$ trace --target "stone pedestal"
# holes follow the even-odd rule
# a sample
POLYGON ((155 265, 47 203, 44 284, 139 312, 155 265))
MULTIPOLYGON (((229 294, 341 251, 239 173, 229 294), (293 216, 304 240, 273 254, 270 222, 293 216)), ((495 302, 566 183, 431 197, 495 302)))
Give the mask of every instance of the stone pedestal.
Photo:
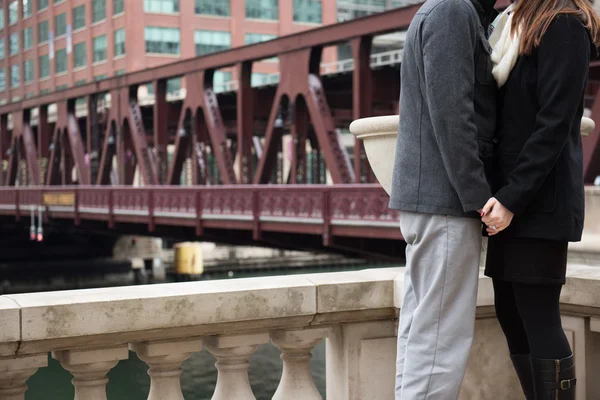
POLYGON ((148 373, 151 378, 151 385, 148 400, 161 400, 165 399, 174 400, 182 400, 184 399, 181 389, 180 378, 182 371, 182 363, 189 358, 191 354, 202 350, 202 340, 198 338, 186 340, 158 341, 152 342, 140 342, 131 344, 130 347, 149 367, 148 373))

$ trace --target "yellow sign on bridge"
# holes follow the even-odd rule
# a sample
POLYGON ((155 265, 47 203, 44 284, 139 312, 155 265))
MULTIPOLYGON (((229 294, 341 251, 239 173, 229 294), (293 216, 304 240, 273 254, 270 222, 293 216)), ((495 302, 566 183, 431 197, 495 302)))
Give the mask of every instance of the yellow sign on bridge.
POLYGON ((75 193, 69 192, 71 193, 43 193, 43 206, 75 206, 75 193))

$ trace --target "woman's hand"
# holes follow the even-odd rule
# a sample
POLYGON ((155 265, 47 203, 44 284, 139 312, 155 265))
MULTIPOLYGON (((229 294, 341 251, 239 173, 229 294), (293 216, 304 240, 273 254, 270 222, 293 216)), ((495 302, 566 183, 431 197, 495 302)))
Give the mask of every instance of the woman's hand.
POLYGON ((500 203, 496 198, 493 197, 488 200, 481 213, 482 217, 482 222, 486 224, 488 235, 491 236, 495 235, 508 227, 512 221, 514 214, 500 203))

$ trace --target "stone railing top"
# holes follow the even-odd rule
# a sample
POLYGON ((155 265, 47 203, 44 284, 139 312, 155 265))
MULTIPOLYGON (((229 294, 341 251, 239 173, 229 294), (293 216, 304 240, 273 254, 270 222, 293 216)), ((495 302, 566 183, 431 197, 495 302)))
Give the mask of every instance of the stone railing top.
MULTIPOLYGON (((134 341, 203 336, 225 332, 230 333, 325 325, 338 322, 364 321, 394 318, 396 308, 401 308, 404 268, 387 268, 349 272, 211 281, 13 295, 0 297, 0 356, 35 353, 89 345, 101 346, 134 341)), ((600 317, 600 268, 571 264, 562 300, 564 304, 587 307, 586 311, 600 317)), ((493 293, 490 279, 481 276, 478 301, 478 307, 492 306, 493 293)))
MULTIPOLYGON (((134 333, 148 339, 165 336, 164 330, 172 331, 173 336, 196 334, 222 330, 250 330, 268 326, 304 326, 327 323, 337 319, 350 320, 357 318, 368 320, 360 311, 381 310, 373 315, 374 319, 393 316, 393 282, 399 270, 390 268, 351 272, 179 283, 11 295, 0 297, 0 343, 19 342, 19 351, 24 353, 52 350, 67 344, 73 348, 74 341, 99 340, 103 337, 109 342, 129 339, 124 333, 134 333)), ((0 355, 15 350, 0 347, 0 355)))

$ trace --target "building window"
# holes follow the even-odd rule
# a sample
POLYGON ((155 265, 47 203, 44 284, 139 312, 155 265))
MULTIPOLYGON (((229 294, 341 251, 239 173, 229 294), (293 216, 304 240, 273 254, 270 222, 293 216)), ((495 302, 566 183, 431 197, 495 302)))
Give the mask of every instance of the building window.
POLYGON ((56 86, 56 91, 62 91, 68 89, 68 84, 62 84, 64 85, 60 85, 56 86))
POLYGON ((61 36, 66 35, 66 13, 58 14, 55 18, 55 24, 54 26, 56 38, 61 36))
POLYGON ((23 30, 23 46, 24 50, 27 50, 33 47, 33 27, 30 27, 23 30))
POLYGON ((11 66, 11 72, 10 70, 11 76, 11 88, 19 87, 20 83, 20 66, 17 64, 11 66))
POLYGON ((114 32, 114 55, 115 57, 120 56, 125 54, 125 33, 124 29, 119 29, 114 32))
POLYGON ((18 1, 12 1, 9 5, 9 25, 12 25, 18 22, 18 1))
POLYGON ((213 89, 216 93, 225 91, 226 89, 226 83, 230 82, 232 80, 232 76, 231 72, 217 71, 215 71, 213 77, 213 89))
MULTIPOLYGON (((166 90, 167 94, 173 94, 181 89, 181 78, 173 78, 168 80, 167 79, 166 90)), ((150 83, 146 85, 147 92, 150 96, 155 94, 154 85, 150 83)), ((217 75, 218 71, 214 73, 217 75)))
POLYGON ((106 17, 106 0, 93 0, 92 7, 92 23, 96 23, 97 22, 105 19, 106 17))
POLYGON ((315 23, 320 24, 322 21, 322 7, 321 0, 293 0, 293 21, 298 22, 315 23))
POLYGON ((1 69, 0 70, 0 91, 5 91, 6 89, 6 72, 4 68, 3 68, 1 69))
POLYGON ((251 78, 251 86, 254 87, 260 86, 266 84, 269 76, 269 74, 263 73, 252 73, 251 78))
POLYGON ((46 95, 50 93, 52 91, 49 89, 43 89, 42 91, 41 89, 39 93, 41 97, 41 95, 46 95))
POLYGON ((19 50, 19 37, 18 33, 14 33, 9 36, 10 47, 10 55, 13 55, 18 54, 19 50))
POLYGON ((230 32, 215 31, 197 30, 194 35, 197 56, 217 52, 231 48, 231 36, 230 32))
POLYGON ((177 92, 182 89, 181 88, 181 78, 174 78, 167 80, 167 85, 166 90, 167 88, 167 93, 173 93, 177 92))
POLYGON ((56 5, 61 3, 65 1, 66 0, 53 0, 53 3, 56 5))
POLYGON ((93 38, 93 61, 94 63, 103 61, 107 59, 107 35, 104 35, 93 38))
POLYGON ((389 1, 383 0, 337 0, 337 16, 338 22, 341 22, 381 12, 398 7, 419 3, 421 1, 405 0, 393 0, 389 1))
POLYGON ((124 69, 120 69, 115 72, 116 77, 117 76, 120 76, 126 74, 126 70, 124 69))
POLYGON ((5 25, 5 20, 4 7, 0 8, 0 29, 4 29, 5 25))
POLYGON ((5 43, 3 39, 0 39, 0 60, 5 58, 5 43))
POLYGON ((24 83, 27 84, 34 81, 34 64, 33 60, 26 60, 23 65, 24 77, 24 83))
POLYGON ((279 19, 278 0, 246 0, 246 18, 258 19, 277 20, 279 19))
POLYGON ((73 9, 73 29, 76 30, 84 28, 86 26, 85 11, 85 5, 81 5, 73 9))
POLYGON ((230 16, 230 0, 195 0, 195 13, 198 14, 210 15, 221 16, 230 16))
POLYGON ((66 49, 60 49, 55 52, 55 73, 58 74, 63 73, 67 71, 67 60, 66 49))
POLYGON ((95 82, 96 81, 99 81, 107 79, 107 74, 100 74, 102 75, 98 75, 94 77, 95 82))
POLYGON ((37 0, 38 2, 38 11, 44 10, 44 9, 48 8, 48 0, 37 0))
POLYGON ((179 13, 179 0, 144 0, 144 11, 151 13, 179 13))
POLYGON ((33 0, 22 0, 22 9, 23 19, 27 18, 31 16, 33 11, 33 3, 32 5, 33 0))
POLYGON ((86 54, 86 44, 85 42, 81 42, 74 45, 73 49, 74 59, 74 68, 80 68, 86 66, 87 61, 86 54))
POLYGON ((50 68, 49 55, 47 54, 39 57, 39 61, 38 65, 39 69, 39 78, 41 79, 49 77, 50 73, 50 68))
POLYGON ((26 99, 35 97, 35 93, 33 92, 29 92, 25 94, 25 97, 26 99))
POLYGON ((180 30, 177 28, 153 27, 145 27, 145 41, 146 53, 165 54, 180 54, 180 30))
POLYGON ((252 33, 246 33, 245 36, 245 44, 250 45, 248 44, 253 44, 271 40, 277 38, 277 35, 268 34, 252 33))
POLYGON ((87 83, 86 79, 82 79, 84 80, 79 80, 75 82, 75 86, 82 86, 86 84, 87 83))
POLYGON ((48 20, 47 20, 40 22, 38 25, 38 44, 46 43, 49 39, 49 25, 48 20))
POLYGON ((113 0, 113 15, 116 15, 124 13, 124 0, 113 0))

